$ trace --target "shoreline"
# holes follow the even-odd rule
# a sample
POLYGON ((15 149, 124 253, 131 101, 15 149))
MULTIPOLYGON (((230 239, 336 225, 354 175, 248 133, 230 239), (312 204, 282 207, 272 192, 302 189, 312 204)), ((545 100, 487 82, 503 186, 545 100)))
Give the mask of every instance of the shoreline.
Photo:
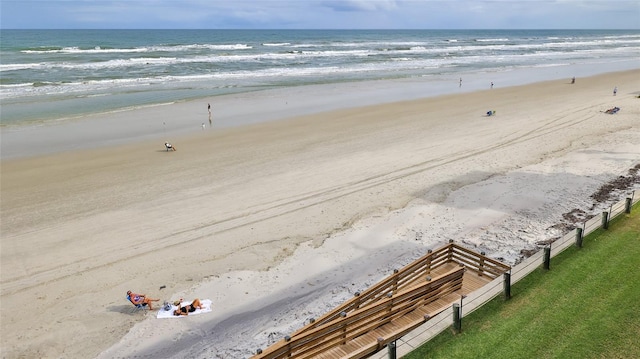
POLYGON ((457 74, 465 78, 464 86, 458 86, 458 77, 446 76, 431 76, 391 80, 379 80, 311 85, 237 93, 185 101, 158 104, 130 110, 124 110, 44 123, 2 127, 0 131, 1 144, 0 159, 9 160, 82 150, 127 145, 137 142, 155 140, 162 142, 179 140, 202 131, 201 125, 205 123, 205 130, 224 131, 232 128, 317 114, 332 111, 458 94, 467 94, 490 89, 490 83, 495 82, 495 89, 518 86, 547 81, 568 80, 572 77, 586 77, 638 70, 637 64, 628 62, 610 64, 578 64, 538 68, 523 68, 494 73, 486 72, 474 72, 457 74), (212 104, 213 128, 208 123, 207 104, 212 104))
POLYGON ((462 238, 493 256, 510 258, 545 235, 563 212, 588 206, 588 196, 603 183, 634 166, 640 156, 640 106, 637 70, 582 78, 573 86, 566 80, 343 109, 213 131, 187 134, 175 143, 179 151, 168 153, 152 139, 117 146, 3 161, 2 328, 6 356, 77 357, 152 356, 158 353, 211 357, 220 349, 225 357, 243 357, 273 336, 276 340, 303 321, 384 276, 388 270, 422 254, 424 250, 452 238, 462 238), (162 321, 147 313, 145 321, 132 313, 123 296, 128 288, 167 300, 195 297, 213 300, 214 313, 176 321, 162 321), (16 315, 11 312, 27 296, 37 299, 33 312, 16 315), (94 303, 86 311, 73 311, 79 301, 94 303), (601 113, 614 104, 622 109, 615 116, 601 113), (620 88, 615 99, 611 94, 611 80, 620 88), (510 236, 516 228, 526 228, 515 239, 510 236), (485 117, 488 109, 498 110, 496 117, 485 117), (232 338, 242 332, 241 343, 232 338))

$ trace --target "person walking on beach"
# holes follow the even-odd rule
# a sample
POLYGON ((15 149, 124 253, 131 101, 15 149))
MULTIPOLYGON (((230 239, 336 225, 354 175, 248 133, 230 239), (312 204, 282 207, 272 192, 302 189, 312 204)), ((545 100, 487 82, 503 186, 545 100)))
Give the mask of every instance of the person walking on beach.
POLYGON ((460 78, 459 81, 459 87, 463 86, 462 85, 462 78, 460 78))
POLYGON ((492 81, 490 86, 491 90, 494 86, 494 84, 492 81))
POLYGON ((575 84, 575 77, 572 77, 571 84, 575 84))
POLYGON ((210 104, 208 104, 208 112, 209 116, 208 118, 210 126, 211 128, 212 124, 211 108, 210 104))
POLYGON ((618 86, 614 87, 613 92, 613 96, 616 96, 617 92, 617 87, 618 86))

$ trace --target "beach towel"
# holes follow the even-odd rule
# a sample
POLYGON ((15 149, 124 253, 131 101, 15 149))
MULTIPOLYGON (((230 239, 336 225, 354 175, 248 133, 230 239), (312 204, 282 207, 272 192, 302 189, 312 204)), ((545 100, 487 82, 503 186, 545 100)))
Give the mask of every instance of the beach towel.
MULTIPOLYGON (((212 301, 208 299, 200 300, 203 309, 197 309, 193 312, 190 313, 186 316, 176 316, 172 314, 174 310, 178 309, 178 306, 172 304, 170 310, 165 310, 164 307, 159 310, 157 314, 157 319, 172 318, 185 318, 191 316, 210 312, 212 311, 211 307, 212 301)), ((179 305, 183 307, 191 304, 191 301, 185 301, 179 305)))

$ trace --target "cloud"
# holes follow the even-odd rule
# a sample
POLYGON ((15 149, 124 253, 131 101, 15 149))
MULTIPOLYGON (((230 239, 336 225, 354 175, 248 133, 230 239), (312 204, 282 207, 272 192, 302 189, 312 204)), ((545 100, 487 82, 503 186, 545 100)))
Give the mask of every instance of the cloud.
POLYGON ((640 1, 636 0, 125 0, 0 0, 2 8, 0 12, 0 28, 86 28, 225 29, 421 29, 514 29, 518 28, 535 29, 583 28, 590 29, 640 28, 640 1))
POLYGON ((397 7, 397 0, 326 0, 321 2, 321 6, 327 7, 335 11, 344 12, 374 11, 384 11, 393 9, 397 7))

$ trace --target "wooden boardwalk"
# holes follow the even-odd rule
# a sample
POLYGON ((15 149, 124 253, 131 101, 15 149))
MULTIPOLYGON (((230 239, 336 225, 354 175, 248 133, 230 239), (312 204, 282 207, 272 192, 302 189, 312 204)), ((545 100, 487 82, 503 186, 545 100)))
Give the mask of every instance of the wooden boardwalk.
MULTIPOLYGON (((458 296, 461 295, 467 296, 470 293, 482 287, 492 281, 495 278, 484 275, 485 276, 480 276, 475 272, 467 270, 463 275, 462 288, 455 292, 458 296)), ((459 265, 455 263, 450 262, 438 268, 432 272, 434 276, 440 275, 446 272, 459 266, 459 265)))
POLYGON ((426 255, 401 269, 370 288, 354 297, 323 316, 261 352, 255 355, 252 359, 302 358, 364 358, 382 349, 389 343, 399 338, 448 308, 454 303, 460 302, 461 298, 482 287, 509 270, 509 266, 452 243, 441 248, 426 255))

